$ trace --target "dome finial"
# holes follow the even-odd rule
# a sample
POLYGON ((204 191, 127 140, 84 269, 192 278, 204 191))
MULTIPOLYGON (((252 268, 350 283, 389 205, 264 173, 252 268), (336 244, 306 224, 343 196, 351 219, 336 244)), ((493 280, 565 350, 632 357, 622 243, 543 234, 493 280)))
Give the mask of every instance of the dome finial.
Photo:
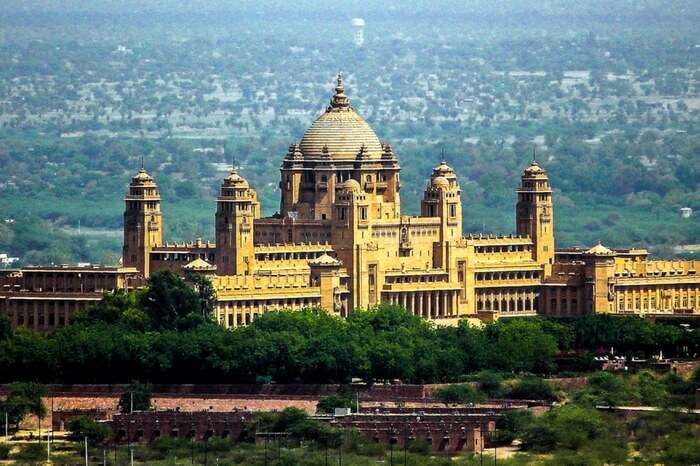
POLYGON ((335 93, 332 99, 330 105, 329 110, 334 109, 345 109, 350 107, 349 101, 348 97, 344 93, 345 90, 342 75, 339 71, 337 75, 337 80, 335 89, 335 93))

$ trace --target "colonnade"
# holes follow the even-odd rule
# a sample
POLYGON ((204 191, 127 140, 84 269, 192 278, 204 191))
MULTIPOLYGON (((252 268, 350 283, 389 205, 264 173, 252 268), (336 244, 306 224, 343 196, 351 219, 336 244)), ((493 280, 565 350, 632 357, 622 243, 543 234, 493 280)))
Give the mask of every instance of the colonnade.
POLYGON ((514 312, 536 312, 538 309, 539 293, 532 288, 492 288, 488 289, 476 289, 476 311, 498 311, 503 313, 514 312))
POLYGON ((38 331, 48 331, 65 325, 69 322, 71 315, 91 304, 100 300, 101 296, 95 299, 77 300, 63 300, 59 299, 51 300, 40 300, 36 299, 28 300, 6 299, 5 309, 0 309, 4 313, 9 317, 12 323, 13 327, 26 327, 38 331))
POLYGON ((417 291, 383 292, 383 302, 402 306, 414 315, 417 315, 427 319, 431 319, 449 317, 456 317, 458 314, 458 302, 459 290, 433 290, 429 291, 417 291))
POLYGON ((700 287, 694 285, 686 286, 662 286, 649 285, 647 286, 637 286, 615 287, 615 309, 619 311, 634 311, 657 312, 692 309, 697 312, 700 311, 700 287))
POLYGON ((228 301, 224 300, 218 301, 216 311, 218 323, 227 328, 249 325, 259 315, 267 311, 287 309, 298 310, 305 308, 320 306, 320 297, 305 297, 301 298, 259 299, 235 300, 228 301))
POLYGON ((584 291, 583 287, 558 286, 554 287, 548 287, 544 288, 545 293, 543 300, 544 314, 549 315, 557 315, 561 316, 576 315, 584 313, 585 307, 584 291))

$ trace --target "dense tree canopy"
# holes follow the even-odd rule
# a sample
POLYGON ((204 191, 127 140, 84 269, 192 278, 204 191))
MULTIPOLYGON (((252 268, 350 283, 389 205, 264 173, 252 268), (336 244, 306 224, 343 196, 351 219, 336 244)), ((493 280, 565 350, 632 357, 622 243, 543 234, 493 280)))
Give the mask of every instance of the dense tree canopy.
MULTIPOLYGON (((593 350, 615 346, 619 352, 651 354, 663 349, 666 354, 700 351, 694 332, 684 332, 673 326, 650 323, 641 319, 598 316, 569 321, 553 321, 542 319, 508 319, 478 327, 462 322, 457 327, 441 327, 410 314, 398 306, 384 305, 366 311, 358 310, 345 320, 319 309, 268 312, 260 316, 249 326, 227 330, 203 316, 201 299, 196 291, 180 278, 170 273, 153 275, 147 289, 134 292, 107 294, 103 301, 78 314, 72 324, 45 336, 19 327, 0 340, 0 381, 25 380, 74 383, 123 383, 133 380, 169 383, 247 383, 264 381, 321 383, 348 382, 355 376, 370 382, 396 379, 414 383, 459 381, 463 375, 486 369, 496 369, 502 372, 548 374, 554 370, 557 351, 572 349, 593 350)), ((476 380, 493 393, 500 390, 499 377, 485 373, 476 380)), ((527 392, 537 387, 522 387, 527 392)))

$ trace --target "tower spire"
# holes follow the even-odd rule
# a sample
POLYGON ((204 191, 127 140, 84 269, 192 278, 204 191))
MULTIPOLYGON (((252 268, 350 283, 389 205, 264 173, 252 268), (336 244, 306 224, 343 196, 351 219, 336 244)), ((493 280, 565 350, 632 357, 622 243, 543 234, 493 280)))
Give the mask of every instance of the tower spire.
POLYGON ((344 82, 343 81, 342 75, 339 71, 337 75, 336 82, 335 93, 331 100, 330 105, 328 110, 335 109, 346 109, 350 107, 349 99, 345 94, 344 82))

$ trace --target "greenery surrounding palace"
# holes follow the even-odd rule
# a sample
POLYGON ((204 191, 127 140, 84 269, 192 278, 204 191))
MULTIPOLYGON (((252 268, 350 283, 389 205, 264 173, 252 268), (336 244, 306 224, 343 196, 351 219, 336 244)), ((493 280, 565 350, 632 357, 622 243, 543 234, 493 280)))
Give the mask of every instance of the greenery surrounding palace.
POLYGON ((335 72, 343 70, 355 104, 381 137, 391 142, 401 161, 404 204, 417 210, 426 172, 444 156, 461 177, 465 232, 513 232, 513 191, 522 167, 531 156, 533 143, 538 146, 538 158, 555 181, 559 246, 590 245, 601 239, 607 246, 650 246, 656 255, 694 254, 677 246, 700 243, 698 214, 684 220, 678 213, 682 206, 700 211, 697 155, 700 149, 698 84, 700 56, 697 3, 688 0, 634 2, 509 2, 507 8, 485 1, 444 3, 438 8, 421 1, 409 12, 401 2, 351 2, 342 8, 311 0, 296 6, 242 3, 234 13, 218 2, 197 6, 176 2, 108 4, 73 1, 34 13, 25 2, 9 1, 0 10, 0 235, 0 252, 19 257, 24 264, 79 261, 114 263, 118 260, 123 187, 143 156, 147 168, 157 176, 163 196, 169 239, 212 238, 210 217, 218 184, 232 160, 257 189, 266 216, 278 209, 277 171, 287 148, 323 109, 335 72), (352 43, 351 16, 366 17, 365 44, 359 49, 352 43))
MULTIPOLYGON (((404 382, 451 382, 434 395, 448 406, 463 406, 492 398, 535 399, 557 402, 553 409, 538 418, 526 412, 509 412, 500 421, 493 442, 510 455, 497 461, 504 465, 690 464, 700 460, 697 438, 698 426, 693 415, 681 411, 694 405, 694 391, 700 387, 700 369, 688 378, 645 370, 634 373, 601 373, 593 355, 612 346, 617 354, 644 358, 663 352, 667 356, 697 356, 700 351, 700 334, 675 325, 650 322, 639 318, 594 315, 572 320, 512 319, 479 326, 438 327, 395 306, 383 305, 375 309, 356 312, 345 319, 317 310, 268 312, 260 316, 249 326, 228 330, 210 321, 211 292, 201 278, 196 291, 171 272, 158 272, 151 277, 148 289, 105 296, 105 300, 82 311, 70 324, 50 334, 33 333, 25 328, 11 329, 7 320, 0 321, 0 382, 31 381, 10 384, 8 398, 0 402, 0 412, 8 412, 11 427, 28 414, 45 415, 45 407, 38 401, 46 392, 41 383, 125 383, 133 379, 158 383, 268 383, 272 382, 347 383, 354 376, 371 383, 400 379, 404 382), (589 381, 583 388, 558 389, 547 380, 551 376, 584 375, 589 381), (649 406, 657 408, 628 419, 598 406, 649 406), (521 446, 515 454, 508 445, 517 438, 521 446), (566 359, 567 372, 557 367, 566 359)), ((214 438, 207 443, 163 438, 150 445, 134 445, 136 462, 151 465, 189 464, 193 454, 199 464, 206 453, 210 462, 219 457, 220 464, 323 465, 327 455, 348 465, 367 465, 379 462, 416 465, 480 465, 480 455, 451 458, 431 453, 429 444, 416 441, 403 450, 365 440, 352 431, 336 430, 291 407, 278 414, 261 413, 250 423, 250 441, 236 444, 214 438), (255 431, 282 431, 290 434, 283 444, 266 447, 252 444, 255 431)), ((106 429, 87 419, 76 419, 69 427, 73 437, 53 445, 53 464, 74 464, 84 454, 82 440, 89 438, 89 453, 96 462, 115 454, 106 429)), ((0 443, 0 458, 7 457, 16 464, 32 464, 45 458, 45 443, 0 443)), ((353 406, 354 395, 349 384, 348 391, 319 400, 318 412, 328 412, 333 406, 353 406)), ((131 387, 135 409, 150 409, 150 385, 138 382, 131 387)), ((130 454, 127 445, 116 448, 117 460, 126 462, 130 454)), ((119 405, 125 410, 132 400, 125 395, 119 405)))
POLYGON ((579 355, 574 365, 583 372, 595 366, 591 356, 600 349, 613 350, 618 354, 648 357, 662 353, 667 356, 697 356, 700 352, 700 332, 691 332, 674 325, 654 323, 635 317, 618 318, 604 315, 593 315, 571 320, 506 319, 480 327, 471 326, 465 321, 455 327, 440 327, 397 306, 383 304, 376 308, 352 313, 345 319, 314 308, 298 312, 273 311, 259 315, 249 326, 227 329, 210 320, 212 301, 210 288, 200 284, 197 292, 174 273, 166 271, 153 274, 146 289, 124 293, 107 294, 103 301, 77 313, 68 325, 49 334, 36 333, 22 328, 12 329, 4 316, 0 322, 0 382, 19 380, 66 383, 122 383, 135 379, 166 383, 244 383, 257 382, 348 383, 354 377, 370 382, 399 379, 407 383, 456 382, 468 374, 485 369, 517 373, 553 374, 557 369, 555 355, 574 349, 579 355))

